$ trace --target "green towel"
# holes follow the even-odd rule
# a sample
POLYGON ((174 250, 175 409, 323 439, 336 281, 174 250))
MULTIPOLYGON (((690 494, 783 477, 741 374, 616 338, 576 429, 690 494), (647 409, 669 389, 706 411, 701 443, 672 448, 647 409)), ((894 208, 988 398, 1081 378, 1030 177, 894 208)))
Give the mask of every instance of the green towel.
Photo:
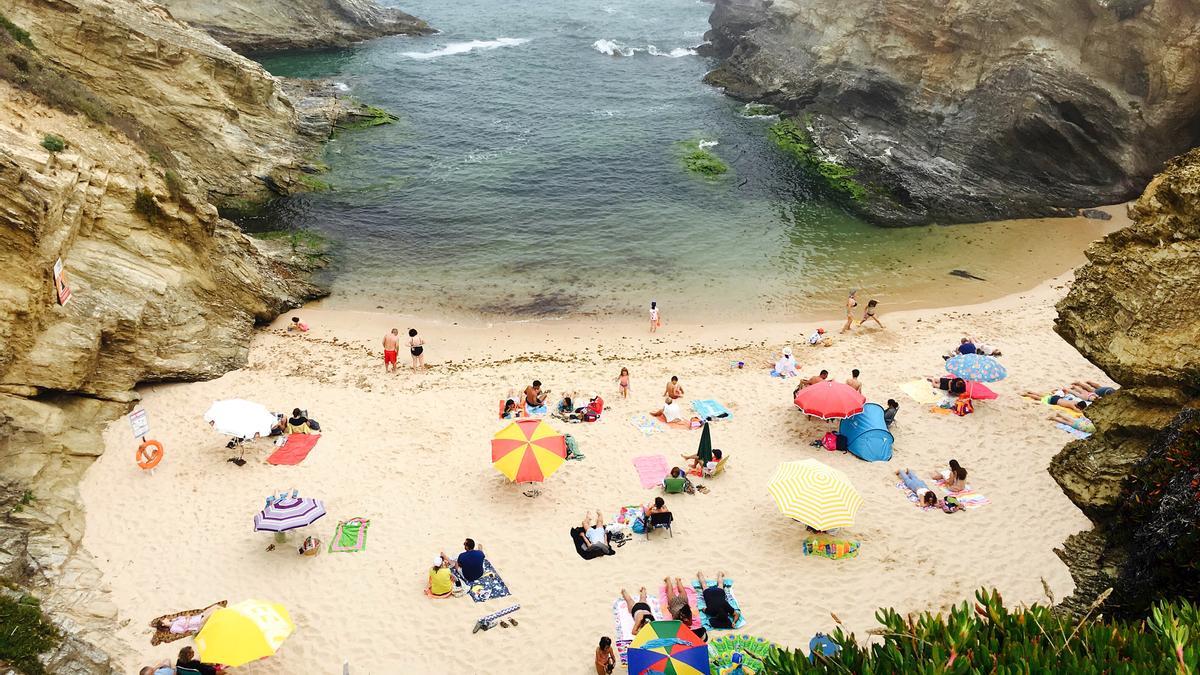
POLYGON ((370 521, 360 518, 354 518, 338 524, 337 529, 329 547, 329 552, 356 552, 364 550, 366 546, 366 536, 370 521))

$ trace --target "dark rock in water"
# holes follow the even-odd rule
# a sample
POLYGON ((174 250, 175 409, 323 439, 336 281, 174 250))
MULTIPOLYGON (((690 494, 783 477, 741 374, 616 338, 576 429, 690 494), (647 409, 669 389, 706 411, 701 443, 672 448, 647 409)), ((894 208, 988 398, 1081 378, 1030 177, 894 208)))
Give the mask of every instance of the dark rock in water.
POLYGON ((1112 216, 1107 212, 1097 209, 1083 209, 1078 213, 1083 217, 1091 219, 1104 220, 1104 221, 1111 220, 1112 216))
POLYGON ((849 204, 878 224, 899 225, 1057 215, 1064 207, 1073 214, 1080 204, 1113 203, 1133 197, 1168 158, 1200 143, 1200 59, 1177 59, 1179 53, 1198 53, 1194 27, 1200 23, 1200 1, 1170 0, 1111 8, 1112 3, 1047 0, 856 0, 716 0, 706 38, 720 63, 705 79, 737 99, 770 103, 803 117, 819 156, 856 172, 854 179, 870 190, 849 204))
POLYGON ((963 270, 956 269, 951 271, 950 275, 973 280, 986 281, 986 279, 975 275, 963 270))

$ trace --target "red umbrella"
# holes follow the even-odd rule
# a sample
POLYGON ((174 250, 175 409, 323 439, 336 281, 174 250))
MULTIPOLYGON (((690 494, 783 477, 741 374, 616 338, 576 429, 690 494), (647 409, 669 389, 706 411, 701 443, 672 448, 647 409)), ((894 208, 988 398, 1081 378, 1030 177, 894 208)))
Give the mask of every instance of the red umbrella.
POLYGON ((978 382, 968 381, 966 384, 966 388, 965 392, 969 398, 977 400, 995 400, 998 396, 996 393, 982 383, 978 382))
POLYGON ((799 391, 795 398, 795 405, 806 414, 824 419, 837 419, 849 417, 862 412, 866 401, 863 395, 847 384, 827 380, 816 384, 807 386, 799 391))

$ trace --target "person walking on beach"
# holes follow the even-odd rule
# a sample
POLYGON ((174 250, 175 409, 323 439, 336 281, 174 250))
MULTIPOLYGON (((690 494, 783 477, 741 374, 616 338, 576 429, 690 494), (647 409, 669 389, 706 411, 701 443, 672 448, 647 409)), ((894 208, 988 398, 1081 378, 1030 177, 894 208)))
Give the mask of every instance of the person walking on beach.
POLYGON ((676 376, 672 376, 668 384, 663 396, 672 400, 678 399, 683 397, 684 391, 682 387, 679 383, 679 378, 676 376))
POLYGON ((628 398, 630 383, 630 374, 628 368, 623 367, 620 372, 619 376, 617 380, 621 397, 624 399, 628 398))
POLYGON ((873 299, 868 302, 862 318, 859 323, 860 328, 867 320, 873 320, 880 328, 884 328, 876 315, 878 300, 873 299))
POLYGON ((654 333, 661 324, 660 316, 656 301, 652 301, 650 305, 650 332, 654 333))
POLYGON ((424 342, 423 338, 419 337, 417 329, 411 329, 408 331, 409 339, 408 344, 410 348, 410 352, 412 360, 412 366, 413 370, 424 369, 423 354, 423 348, 424 342))
POLYGON ((385 372, 396 372, 399 341, 399 329, 393 328, 390 332, 384 336, 383 341, 385 372))
POLYGON ((846 303, 846 321, 841 331, 843 333, 851 330, 853 319, 853 311, 857 306, 857 301, 856 297, 858 290, 853 288, 849 293, 846 303))

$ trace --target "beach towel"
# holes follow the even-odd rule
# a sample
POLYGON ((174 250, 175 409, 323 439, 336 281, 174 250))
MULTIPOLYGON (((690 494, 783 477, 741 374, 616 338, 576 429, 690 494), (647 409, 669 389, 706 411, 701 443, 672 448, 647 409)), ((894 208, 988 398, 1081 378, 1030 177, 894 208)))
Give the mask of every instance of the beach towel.
POLYGON ((544 415, 548 413, 548 404, 543 403, 542 405, 534 407, 527 404, 525 405, 526 414, 530 416, 537 415, 544 415))
MULTIPOLYGON (((692 580, 692 586, 697 594, 697 603, 698 615, 704 628, 709 631, 716 630, 731 630, 711 627, 708 615, 703 612, 706 605, 701 590, 699 580, 692 580)), ((738 629, 744 626, 746 622, 744 615, 732 591, 733 580, 727 577, 725 580, 725 585, 724 589, 730 605, 739 612, 739 617, 732 629, 738 629)), ((711 582, 708 587, 714 587, 716 582, 711 582)))
POLYGON ((476 602, 484 602, 490 599, 505 597, 511 595, 508 588, 493 566, 490 560, 485 558, 483 565, 484 572, 482 577, 472 582, 466 581, 456 569, 455 574, 467 587, 467 593, 476 602))
MULTIPOLYGON (((627 652, 633 637, 633 619, 623 598, 617 597, 612 606, 615 628, 615 637, 614 642, 619 659, 623 666, 627 663, 627 652)), ((656 620, 664 618, 658 598, 651 596, 645 601, 651 607, 651 612, 656 620)))
POLYGON ((315 446, 320 438, 320 434, 290 434, 283 445, 267 458, 267 462, 274 465, 295 465, 303 461, 315 446))
POLYGON ((356 552, 364 550, 366 545, 367 531, 371 521, 361 518, 352 518, 337 525, 334 536, 329 545, 329 552, 356 552))
POLYGON ((707 420, 731 419, 732 414, 729 410, 715 400, 711 399, 695 400, 691 402, 691 406, 698 416, 707 420))
POLYGON ((1055 427, 1070 434, 1077 439, 1086 439, 1090 437, 1091 433, 1076 429, 1069 425, 1064 423, 1059 422, 1055 423, 1055 427))
MULTIPOLYGON (((701 616, 697 604, 697 595, 694 586, 685 586, 685 594, 692 611, 693 618, 690 627, 694 628, 698 628, 702 625, 700 617, 701 616)), ((666 586, 660 586, 658 598, 661 607, 665 608, 669 608, 669 601, 667 597, 667 590, 666 586)))
POLYGON ((161 616, 154 619, 150 622, 150 626, 156 630, 151 639, 152 646, 172 642, 195 634, 199 630, 181 633, 174 633, 162 626, 168 626, 175 620, 182 617, 194 617, 199 616, 209 609, 215 607, 225 607, 229 603, 226 599, 204 608, 188 610, 161 616))
POLYGON ((929 411, 932 413, 942 415, 953 415, 953 411, 947 408, 941 407, 936 405, 929 408, 929 411))
POLYGON ((520 604, 515 604, 479 618, 477 622, 477 627, 491 627, 500 619, 505 616, 514 613, 520 609, 520 604))
POLYGON ((663 479, 670 473, 666 458, 662 455, 653 455, 634 457, 633 462, 643 488, 653 488, 661 486, 663 479))
POLYGON ((925 506, 921 501, 917 494, 911 490, 902 482, 896 482, 895 487, 903 492, 908 500, 916 507, 926 511, 936 510, 940 511, 941 510, 939 506, 925 506))
POLYGON ((597 549, 590 549, 585 546, 581 538, 585 531, 582 527, 576 527, 571 529, 570 534, 573 544, 578 555, 585 560, 589 560, 608 555, 597 549))
POLYGON ((931 384, 925 380, 916 380, 901 384, 899 388, 907 395, 919 404, 926 405, 938 402, 942 396, 935 392, 931 384))
POLYGON ((647 436, 651 436, 655 433, 663 433, 665 430, 649 416, 644 414, 631 417, 630 424, 647 436))
POLYGON ((687 430, 692 430, 690 420, 678 420, 670 422, 667 422, 665 416, 660 412, 654 413, 652 417, 656 420, 658 424, 664 424, 674 429, 687 430))

